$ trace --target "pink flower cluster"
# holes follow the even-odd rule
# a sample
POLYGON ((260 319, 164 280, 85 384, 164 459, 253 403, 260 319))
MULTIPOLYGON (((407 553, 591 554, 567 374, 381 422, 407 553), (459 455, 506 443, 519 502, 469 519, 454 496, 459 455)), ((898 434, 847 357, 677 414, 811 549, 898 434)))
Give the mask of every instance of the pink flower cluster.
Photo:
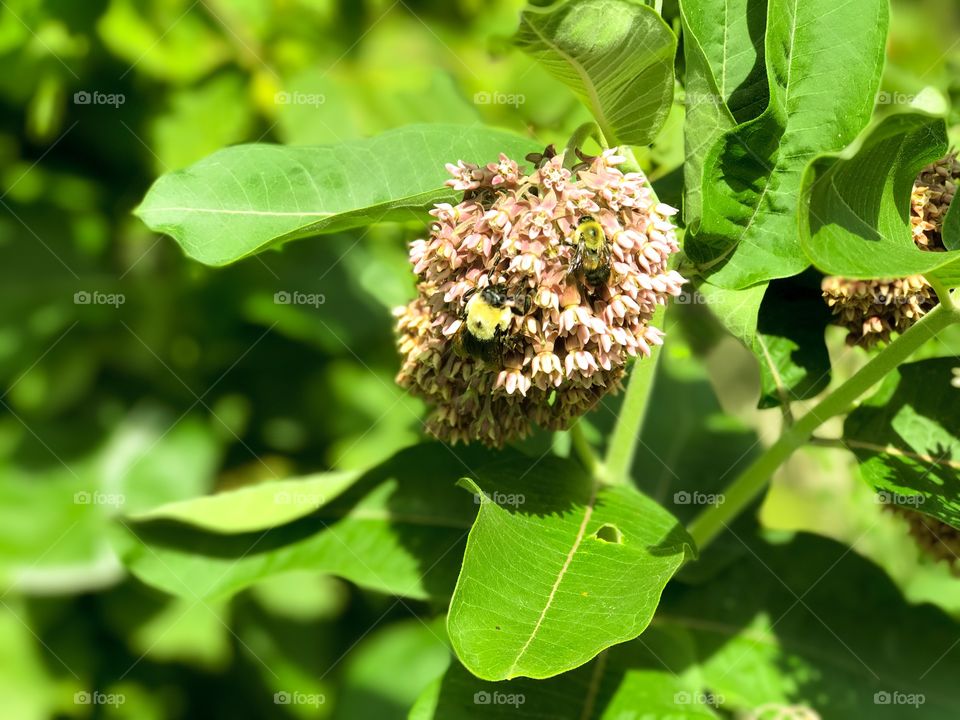
POLYGON ((532 423, 551 429, 564 429, 608 392, 619 389, 628 358, 650 355, 651 346, 661 344, 663 332, 647 324, 658 305, 679 294, 685 279, 667 266, 669 257, 679 250, 672 218, 677 210, 656 201, 643 173, 618 170, 624 158, 611 149, 572 170, 563 165, 564 156, 545 157, 529 176, 506 155, 483 167, 461 162, 446 167, 453 177, 447 184, 464 193, 461 203, 435 205, 429 238, 412 242, 409 257, 418 278, 418 296, 406 306, 396 310, 402 366, 397 382, 434 406, 427 428, 441 439, 498 445, 529 434, 532 423), (457 335, 464 332, 465 303, 477 292, 492 285, 526 301, 515 304, 504 354, 494 362, 479 360, 458 350, 457 335), (607 283, 593 288, 576 273, 576 229, 583 220, 600 222, 609 248, 610 275, 607 283))

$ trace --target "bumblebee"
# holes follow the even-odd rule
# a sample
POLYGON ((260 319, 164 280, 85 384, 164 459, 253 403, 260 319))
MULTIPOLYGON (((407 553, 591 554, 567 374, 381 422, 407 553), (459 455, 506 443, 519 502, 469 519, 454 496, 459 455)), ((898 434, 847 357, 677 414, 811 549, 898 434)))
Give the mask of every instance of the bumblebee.
POLYGON ((515 308, 525 314, 529 311, 530 303, 529 297, 522 298, 510 297, 503 285, 495 285, 476 291, 467 301, 462 318, 463 324, 457 336, 457 345, 460 352, 485 362, 498 361, 509 347, 509 332, 515 308))
POLYGON ((572 264, 572 272, 584 282, 594 287, 607 284, 611 273, 610 260, 610 247, 603 229, 599 222, 589 217, 582 217, 573 235, 573 243, 576 249, 572 264))

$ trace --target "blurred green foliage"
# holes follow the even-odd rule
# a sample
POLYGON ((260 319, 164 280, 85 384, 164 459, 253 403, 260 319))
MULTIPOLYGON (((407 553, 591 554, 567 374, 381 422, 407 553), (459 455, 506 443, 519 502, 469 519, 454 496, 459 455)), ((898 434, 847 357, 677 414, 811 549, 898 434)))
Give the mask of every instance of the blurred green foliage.
MULTIPOLYGON (((130 213, 157 175, 192 163, 226 144, 260 141, 310 145, 357 138, 412 122, 487 123, 525 132, 545 142, 561 140, 589 116, 567 89, 501 40, 514 31, 522 0, 5 0, 0 13, 0 283, 0 709, 9 718, 402 717, 423 688, 443 672, 448 656, 435 607, 359 591, 343 582, 304 572, 260 583, 228 603, 168 598, 126 576, 108 540, 107 527, 119 514, 219 489, 302 473, 367 466, 420 439, 423 406, 397 389, 390 309, 413 293, 404 247, 420 229, 389 225, 296 244, 217 272, 186 261, 172 242, 149 234, 130 213), (322 293, 326 302, 316 307, 276 304, 275 292, 322 293), (123 706, 83 704, 75 692, 124 693, 123 706), (276 705, 272 693, 295 690, 325 702, 276 705)), ((952 0, 897 1, 884 90, 914 94, 929 85, 953 100, 960 91, 957 10, 952 0)), ((667 177, 683 161, 679 105, 657 144, 641 156, 654 178, 667 177)), ((594 417, 600 428, 610 423, 608 407, 594 417)))

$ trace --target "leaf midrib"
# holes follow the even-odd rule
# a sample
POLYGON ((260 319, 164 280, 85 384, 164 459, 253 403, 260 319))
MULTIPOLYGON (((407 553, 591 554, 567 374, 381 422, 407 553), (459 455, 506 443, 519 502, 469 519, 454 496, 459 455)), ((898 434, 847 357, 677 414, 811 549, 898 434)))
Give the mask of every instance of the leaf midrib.
POLYGON ((506 673, 508 679, 515 677, 515 670, 535 638, 552 604, 558 589, 567 572, 572 561, 584 538, 586 529, 594 509, 599 486, 595 480, 592 487, 591 495, 585 507, 583 517, 573 544, 553 585, 542 610, 528 638, 518 653, 516 658, 506 673))

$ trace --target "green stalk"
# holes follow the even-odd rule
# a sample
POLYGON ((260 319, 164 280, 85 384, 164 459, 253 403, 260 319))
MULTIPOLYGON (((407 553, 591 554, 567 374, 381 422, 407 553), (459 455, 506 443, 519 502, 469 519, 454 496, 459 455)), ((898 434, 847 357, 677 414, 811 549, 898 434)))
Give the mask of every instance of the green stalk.
MULTIPOLYGON (((634 361, 623 402, 609 443, 604 464, 604 480, 611 484, 623 484, 629 482, 630 472, 647 412, 660 352, 659 346, 652 346, 651 357, 634 361)), ((649 324, 663 329, 666 307, 659 305, 649 324)))
POLYGON ((924 276, 924 278, 933 289, 935 292, 940 303, 944 305, 954 306, 954 300, 948 287, 938 279, 924 276))
POLYGON ((960 311, 951 305, 940 304, 915 325, 891 343, 853 376, 829 394, 792 426, 771 446, 736 478, 724 491, 725 503, 705 509, 687 527, 698 548, 703 549, 748 506, 758 497, 775 471, 791 456, 794 451, 808 442, 817 428, 832 417, 844 413, 860 397, 911 356, 913 352, 939 332, 960 320, 960 311))
POLYGON ((567 142, 564 152, 564 164, 568 169, 579 162, 574 149, 581 148, 588 138, 593 137, 601 147, 607 148, 606 140, 603 133, 597 123, 592 121, 589 121, 582 124, 576 129, 567 142))
POLYGON ((572 453, 575 455, 591 477, 596 479, 604 475, 602 466, 586 437, 581 424, 579 418, 569 430, 572 453))

